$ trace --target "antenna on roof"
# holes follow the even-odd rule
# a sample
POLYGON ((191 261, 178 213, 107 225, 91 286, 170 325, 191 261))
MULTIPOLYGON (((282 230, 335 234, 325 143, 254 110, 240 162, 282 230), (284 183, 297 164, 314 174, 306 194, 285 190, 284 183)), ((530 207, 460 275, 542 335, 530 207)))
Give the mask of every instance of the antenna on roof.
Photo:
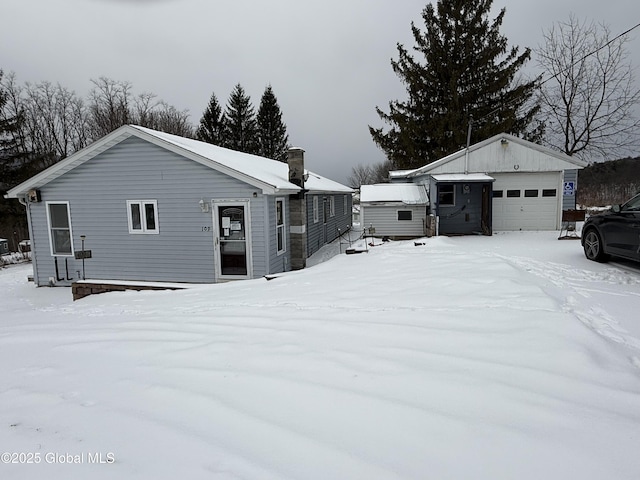
POLYGON ((469 117, 467 139, 465 155, 465 166, 464 171, 465 175, 468 174, 468 158, 470 145, 472 128, 473 122, 473 117, 471 114, 469 117))

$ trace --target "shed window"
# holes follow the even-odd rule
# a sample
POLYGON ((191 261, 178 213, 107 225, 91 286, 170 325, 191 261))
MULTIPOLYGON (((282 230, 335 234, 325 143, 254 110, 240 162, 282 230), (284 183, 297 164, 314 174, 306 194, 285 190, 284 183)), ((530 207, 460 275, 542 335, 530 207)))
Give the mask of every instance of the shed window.
POLYGON ((343 215, 347 215, 348 204, 347 195, 344 195, 343 198, 343 215))
POLYGON ((410 210, 399 210, 397 213, 397 217, 398 221, 411 221, 412 219, 412 211, 410 210))
POLYGON ((49 227, 51 255, 56 256, 73 256, 73 251, 70 216, 69 213, 69 202, 47 202, 47 215, 49 227))
POLYGON ((543 189, 542 192, 542 196, 545 197, 555 197, 556 195, 556 189, 543 189))
POLYGON ((503 198, 503 190, 493 190, 493 198, 503 198))
POLYGON ((438 204, 441 206, 451 206, 455 205, 455 184, 442 184, 438 186, 438 204))
POLYGON ((314 223, 318 223, 319 219, 319 214, 318 197, 314 195, 313 200, 313 221, 314 223))
POLYGON ((334 196, 330 196, 329 203, 330 212, 330 216, 333 217, 335 216, 335 198, 334 196))
POLYGON ((284 199, 278 198, 276 201, 276 225, 277 247, 277 253, 280 254, 284 253, 286 250, 285 227, 285 218, 284 203, 284 199))
POLYGON ((519 190, 507 190, 507 197, 509 198, 513 198, 520 197, 521 195, 521 191, 519 190))
POLYGON ((524 197, 538 197, 538 190, 536 189, 527 189, 526 188, 524 197))
POLYGON ((134 234, 159 234, 158 224, 157 205, 157 200, 129 200, 127 203, 127 208, 129 229, 129 233, 134 234))

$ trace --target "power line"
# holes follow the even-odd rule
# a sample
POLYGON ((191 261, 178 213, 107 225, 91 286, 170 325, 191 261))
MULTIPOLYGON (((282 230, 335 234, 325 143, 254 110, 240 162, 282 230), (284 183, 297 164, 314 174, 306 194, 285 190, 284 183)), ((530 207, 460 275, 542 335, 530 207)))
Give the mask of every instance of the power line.
MULTIPOLYGON (((554 78, 581 62, 605 48, 620 38, 640 27, 640 22, 634 26, 621 33, 596 49, 584 55, 580 58, 576 60, 563 70, 564 71, 559 72, 540 82, 540 87, 554 78)), ((519 100, 520 99, 514 99, 495 109, 478 119, 470 118, 469 123, 470 125, 478 120, 482 120, 493 115, 504 108, 519 100)), ((544 73, 539 76, 542 77, 544 73)))
POLYGON ((640 26, 640 22, 634 26, 623 32, 618 35, 604 44, 592 51, 584 55, 580 58, 576 60, 567 67, 564 70, 553 75, 541 82, 540 85, 541 86, 557 76, 583 61, 587 58, 595 54, 601 50, 605 48, 620 38, 626 35, 634 30, 640 26))

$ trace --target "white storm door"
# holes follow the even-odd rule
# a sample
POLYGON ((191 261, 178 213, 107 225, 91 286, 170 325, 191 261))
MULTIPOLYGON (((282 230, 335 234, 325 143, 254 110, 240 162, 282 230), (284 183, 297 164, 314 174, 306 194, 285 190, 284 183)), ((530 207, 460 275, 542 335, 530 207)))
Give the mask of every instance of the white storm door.
POLYGON ((215 227, 214 238, 214 247, 216 276, 221 279, 248 279, 252 277, 250 218, 249 201, 213 201, 213 223, 215 227))

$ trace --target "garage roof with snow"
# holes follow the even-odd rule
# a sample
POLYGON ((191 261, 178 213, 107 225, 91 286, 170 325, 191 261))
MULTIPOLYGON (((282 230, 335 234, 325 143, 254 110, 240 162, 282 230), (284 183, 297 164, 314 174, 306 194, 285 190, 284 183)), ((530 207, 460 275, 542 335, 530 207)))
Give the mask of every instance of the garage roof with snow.
POLYGON ((429 202, 426 190, 423 185, 409 184, 376 184, 372 185, 362 185, 360 195, 360 203, 389 203, 393 202, 400 203, 407 205, 428 205, 429 202))

